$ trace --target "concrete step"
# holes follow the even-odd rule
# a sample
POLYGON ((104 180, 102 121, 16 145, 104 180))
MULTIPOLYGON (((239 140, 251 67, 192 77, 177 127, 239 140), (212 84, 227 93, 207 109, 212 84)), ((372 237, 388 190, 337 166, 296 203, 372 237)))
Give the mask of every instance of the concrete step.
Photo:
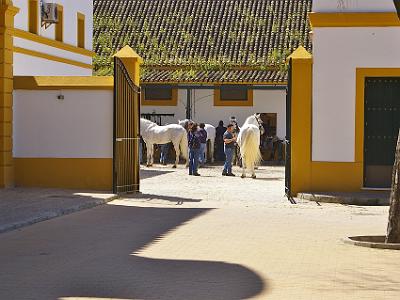
POLYGON ((324 203, 333 203, 349 205, 370 206, 386 206, 390 204, 390 192, 386 191, 378 192, 370 192, 365 191, 365 192, 346 193, 332 192, 305 193, 299 193, 297 197, 301 199, 306 200, 324 203))

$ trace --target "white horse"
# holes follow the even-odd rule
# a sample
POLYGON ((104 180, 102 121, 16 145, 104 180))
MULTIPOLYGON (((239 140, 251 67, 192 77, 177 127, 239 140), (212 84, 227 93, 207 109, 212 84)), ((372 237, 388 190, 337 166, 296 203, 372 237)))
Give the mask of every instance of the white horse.
MULTIPOLYGON (((214 160, 214 148, 216 133, 216 129, 213 125, 209 124, 205 124, 205 129, 207 133, 207 143, 209 140, 210 144, 210 151, 211 161, 213 164, 214 160)), ((184 120, 180 120, 178 121, 179 125, 183 126, 187 131, 188 129, 188 123, 191 121, 187 119, 184 120)), ((208 147, 207 145, 205 155, 207 161, 208 153, 208 147)))
POLYGON ((259 115, 255 114, 247 118, 244 124, 241 128, 237 140, 237 142, 240 148, 240 153, 242 160, 242 178, 246 178, 246 169, 250 170, 252 179, 256 179, 255 170, 255 166, 260 163, 262 157, 260 151, 260 136, 264 133, 264 129, 262 125, 262 121, 259 115))
POLYGON ((140 123, 140 132, 143 139, 146 144, 147 150, 147 166, 152 166, 153 164, 154 144, 165 144, 171 142, 173 143, 176 154, 176 159, 173 168, 175 168, 179 162, 180 155, 182 155, 186 161, 186 164, 188 164, 188 142, 187 133, 185 129, 181 126, 176 124, 172 124, 164 126, 160 126, 148 120, 141 118, 140 123))

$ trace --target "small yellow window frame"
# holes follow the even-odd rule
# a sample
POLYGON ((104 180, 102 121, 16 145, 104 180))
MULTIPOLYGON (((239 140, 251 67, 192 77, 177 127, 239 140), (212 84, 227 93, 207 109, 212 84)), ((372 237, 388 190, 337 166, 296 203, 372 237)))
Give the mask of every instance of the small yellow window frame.
POLYGON ((77 13, 77 46, 80 48, 85 48, 85 15, 81 13, 77 13))
POLYGON ((221 86, 220 85, 215 87, 214 92, 214 106, 246 106, 250 107, 253 106, 254 102, 253 97, 253 90, 251 87, 247 86, 248 90, 247 91, 247 100, 221 100, 221 92, 220 88, 221 86))
POLYGON ((55 26, 55 40, 62 42, 63 42, 64 36, 64 19, 63 6, 59 4, 57 4, 58 23, 55 26))
POLYGON ((28 5, 28 30, 29 32, 34 34, 38 34, 39 24, 39 4, 38 0, 29 0, 28 5))
POLYGON ((157 100, 145 99, 145 89, 142 89, 141 92, 141 105, 146 106, 177 106, 178 100, 178 89, 176 88, 172 88, 172 98, 168 100, 157 100))

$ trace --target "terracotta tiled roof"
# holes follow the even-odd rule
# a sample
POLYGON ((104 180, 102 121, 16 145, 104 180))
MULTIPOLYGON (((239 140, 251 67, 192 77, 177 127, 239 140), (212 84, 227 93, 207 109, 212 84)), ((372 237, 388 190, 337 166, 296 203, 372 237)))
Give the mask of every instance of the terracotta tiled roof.
POLYGON ((266 67, 275 70, 284 62, 286 57, 299 45, 303 45, 306 49, 311 50, 307 13, 311 10, 312 0, 94 0, 94 48, 97 54, 95 58, 95 69, 100 73, 107 73, 111 64, 110 56, 127 43, 142 56, 146 65, 156 66, 144 73, 143 81, 168 80, 175 76, 178 72, 157 67, 171 66, 175 68, 183 66, 179 72, 190 72, 184 76, 203 81, 224 81, 220 78, 238 81, 256 80, 283 81, 286 75, 277 71, 265 71, 266 67), (233 69, 242 68, 247 70, 242 72, 233 69), (189 71, 188 66, 192 66, 189 71))

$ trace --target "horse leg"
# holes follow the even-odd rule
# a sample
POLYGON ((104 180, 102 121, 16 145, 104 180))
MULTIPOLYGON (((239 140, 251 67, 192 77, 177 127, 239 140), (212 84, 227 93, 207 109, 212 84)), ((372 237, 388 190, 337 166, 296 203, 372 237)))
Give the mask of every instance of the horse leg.
POLYGON ((214 163, 214 142, 211 138, 210 140, 210 149, 211 163, 214 163))
POLYGON ((251 167, 252 177, 251 175, 252 179, 256 179, 255 168, 254 164, 253 163, 251 167))
POLYGON ((246 169, 243 158, 242 159, 242 173, 241 178, 246 178, 246 169))
POLYGON ((177 166, 179 163, 180 153, 179 144, 174 144, 174 148, 176 153, 175 165, 174 163, 173 168, 177 168, 177 166))
POLYGON ((152 146, 154 146, 146 143, 147 153, 147 162, 146 166, 149 167, 152 165, 152 146))

